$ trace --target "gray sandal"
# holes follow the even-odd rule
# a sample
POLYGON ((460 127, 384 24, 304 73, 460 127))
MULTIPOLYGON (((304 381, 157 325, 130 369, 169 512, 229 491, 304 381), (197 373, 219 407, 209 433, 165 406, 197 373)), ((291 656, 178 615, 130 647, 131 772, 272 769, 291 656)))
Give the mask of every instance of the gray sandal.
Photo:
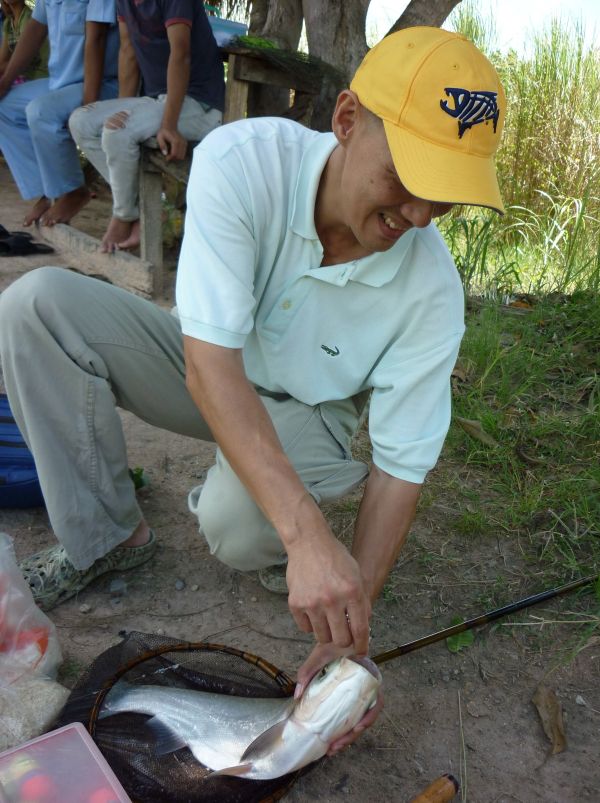
POLYGON ((63 547, 58 545, 42 550, 19 563, 19 567, 30 587, 35 602, 42 610, 47 611, 77 594, 98 577, 110 571, 124 571, 141 565, 151 558, 156 551, 157 543, 154 533, 150 530, 150 539, 146 544, 136 547, 117 547, 102 557, 97 559, 88 569, 81 571, 76 569, 70 561, 63 547))

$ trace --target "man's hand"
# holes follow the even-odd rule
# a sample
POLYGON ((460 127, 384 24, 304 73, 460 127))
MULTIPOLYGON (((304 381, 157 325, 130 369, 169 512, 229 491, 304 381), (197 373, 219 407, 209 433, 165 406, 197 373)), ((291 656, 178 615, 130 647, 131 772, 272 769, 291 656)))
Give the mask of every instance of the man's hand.
MULTIPOLYGON (((295 698, 300 697, 313 676, 319 672, 321 668, 335 659, 344 655, 351 655, 355 654, 352 647, 340 648, 330 644, 318 644, 313 650, 306 661, 302 665, 298 671, 295 698)), ((327 755, 332 756, 351 744, 368 728, 375 722, 383 707, 383 694, 380 687, 376 703, 373 707, 369 709, 363 717, 352 730, 337 739, 329 745, 327 755)))
POLYGON ((318 538, 305 538, 294 546, 288 547, 288 559, 287 580, 289 592, 288 603, 291 612, 299 628, 304 632, 313 632, 319 644, 333 643, 336 647, 344 648, 351 647, 354 654, 362 656, 367 654, 369 643, 369 620, 371 613, 371 602, 364 586, 358 564, 341 543, 331 534, 319 534, 318 538))
POLYGON ((176 130, 161 127, 156 136, 160 150, 167 161, 184 159, 187 151, 187 140, 176 130))

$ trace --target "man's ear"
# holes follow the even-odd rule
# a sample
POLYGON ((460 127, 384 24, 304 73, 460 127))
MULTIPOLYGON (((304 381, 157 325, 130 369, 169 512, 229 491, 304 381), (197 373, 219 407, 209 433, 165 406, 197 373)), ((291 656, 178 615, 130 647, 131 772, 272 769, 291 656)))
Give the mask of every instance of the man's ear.
POLYGON ((340 145, 345 145, 351 137, 354 130, 359 112, 360 103, 356 94, 348 89, 344 89, 338 96, 332 118, 332 129, 340 145))

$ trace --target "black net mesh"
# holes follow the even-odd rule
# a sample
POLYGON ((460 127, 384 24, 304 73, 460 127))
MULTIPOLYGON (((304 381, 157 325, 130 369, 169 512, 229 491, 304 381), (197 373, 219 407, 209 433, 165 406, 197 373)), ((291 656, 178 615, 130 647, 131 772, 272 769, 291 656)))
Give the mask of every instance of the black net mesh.
POLYGON ((98 719, 103 700, 114 684, 122 679, 132 684, 151 684, 250 697, 285 697, 293 693, 294 683, 290 677, 262 659, 227 646, 204 643, 195 644, 138 632, 129 632, 123 641, 99 655, 75 686, 57 723, 57 727, 76 721, 83 722, 134 803, 225 803, 249 803, 278 800, 303 771, 270 780, 248 780, 225 776, 208 777, 210 771, 196 760, 187 747, 159 756, 154 747, 154 733, 145 725, 150 717, 137 713, 122 713, 98 719))

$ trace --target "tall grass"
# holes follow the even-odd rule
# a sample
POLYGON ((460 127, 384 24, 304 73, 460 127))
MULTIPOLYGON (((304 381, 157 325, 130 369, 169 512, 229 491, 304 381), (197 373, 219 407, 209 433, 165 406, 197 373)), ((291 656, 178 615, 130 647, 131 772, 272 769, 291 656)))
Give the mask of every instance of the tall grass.
POLYGON ((445 230, 468 292, 498 292, 508 289, 541 292, 600 288, 600 192, 597 188, 600 177, 600 51, 585 46, 585 35, 582 25, 556 19, 533 35, 529 53, 522 55, 512 51, 504 54, 495 49, 495 31, 493 20, 483 16, 472 0, 460 5, 450 19, 450 26, 472 39, 490 58, 499 72, 507 94, 508 106, 503 137, 497 159, 499 177, 508 213, 502 220, 466 210, 445 223, 445 230))

